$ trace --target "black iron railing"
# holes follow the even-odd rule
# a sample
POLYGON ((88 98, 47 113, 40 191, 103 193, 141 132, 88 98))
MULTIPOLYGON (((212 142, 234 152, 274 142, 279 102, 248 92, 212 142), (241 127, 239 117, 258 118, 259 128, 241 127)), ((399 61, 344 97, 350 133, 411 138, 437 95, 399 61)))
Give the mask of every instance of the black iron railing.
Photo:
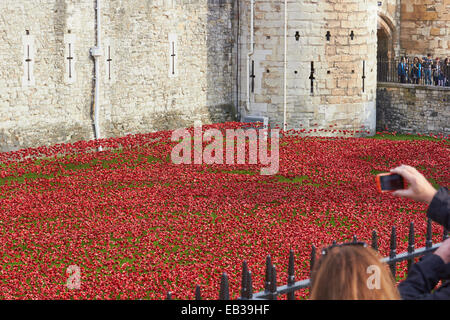
MULTIPOLYGON (((272 264, 270 254, 266 258, 265 281, 265 290, 253 294, 253 287, 252 274, 249 269, 246 261, 243 262, 242 269, 241 288, 239 300, 275 300, 281 295, 286 295, 288 300, 295 300, 295 292, 310 287, 310 279, 295 281, 294 253, 291 249, 289 256, 287 284, 281 286, 277 286, 277 275, 275 266, 272 264)), ((415 259, 433 252, 440 247, 441 243, 432 244, 432 222, 428 218, 427 225, 426 238, 425 247, 415 249, 415 239, 414 222, 410 223, 408 239, 408 245, 407 252, 396 254, 397 244, 396 226, 392 226, 390 241, 390 249, 389 256, 382 259, 381 261, 388 264, 395 279, 397 263, 408 261, 407 270, 409 271, 415 259)), ((223 273, 221 278, 219 294, 219 300, 229 300, 230 298, 228 274, 223 273)), ((376 231, 372 231, 371 247, 378 252, 378 236, 376 231)), ((310 258, 310 274, 316 261, 316 248, 312 246, 310 258)), ((201 288, 197 285, 195 291, 195 300, 201 300, 201 288)), ((442 237, 443 241, 449 237, 448 232, 444 227, 442 237)), ((166 299, 172 299, 172 293, 168 291, 166 299)), ((352 241, 357 242, 356 236, 354 236, 352 241)))
POLYGON ((393 59, 389 60, 377 59, 377 82, 386 82, 405 83, 409 84, 450 86, 450 66, 440 62, 440 69, 442 72, 441 78, 439 76, 435 77, 437 74, 432 63, 429 68, 425 63, 420 63, 420 68, 414 67, 414 63, 412 59, 410 59, 403 65, 403 69, 400 65, 401 61, 400 59, 393 59), (443 82, 435 82, 440 80, 443 82))

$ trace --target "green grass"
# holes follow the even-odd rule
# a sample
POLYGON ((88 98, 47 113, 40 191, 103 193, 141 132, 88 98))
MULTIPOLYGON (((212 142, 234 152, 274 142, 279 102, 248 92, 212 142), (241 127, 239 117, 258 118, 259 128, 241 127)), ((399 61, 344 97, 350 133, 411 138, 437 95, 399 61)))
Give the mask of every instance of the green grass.
POLYGON ((321 185, 319 184, 313 183, 309 177, 304 175, 302 176, 297 176, 292 178, 288 178, 284 176, 278 175, 276 175, 277 181, 275 182, 280 183, 285 183, 303 185, 309 185, 317 187, 321 187, 321 185))
POLYGON ((386 173, 386 171, 384 170, 382 171, 373 169, 369 172, 373 175, 377 175, 381 173, 386 173))
POLYGON ((436 182, 434 178, 430 177, 427 177, 427 180, 432 184, 435 189, 439 189, 440 187, 440 185, 436 182))
POLYGON ((397 135, 389 134, 377 134, 377 135, 365 137, 365 138, 370 139, 386 140, 399 141, 412 141, 416 140, 421 141, 421 140, 432 141, 440 141, 442 140, 438 139, 428 136, 422 136, 416 135, 410 134, 412 135, 406 134, 395 134, 397 135))
POLYGON ((295 218, 297 215, 306 217, 307 216, 307 212, 305 211, 299 211, 299 209, 295 208, 294 207, 292 214, 293 217, 295 218))
POLYGON ((221 172, 233 174, 252 175, 255 175, 256 173, 252 171, 248 170, 233 170, 229 171, 223 171, 221 172))
MULTIPOLYGON (((12 171, 11 175, 0 179, 0 186, 6 184, 10 185, 14 182, 18 182, 20 184, 25 182, 25 179, 30 180, 35 180, 43 178, 50 179, 61 176, 70 176, 70 171, 87 170, 93 170, 100 162, 104 169, 108 169, 113 164, 120 164, 122 160, 124 165, 134 169, 138 164, 145 162, 149 164, 153 164, 159 162, 164 161, 151 155, 140 154, 139 153, 136 159, 122 159, 119 157, 111 159, 94 159, 85 163, 81 163, 77 162, 76 154, 62 155, 58 155, 57 158, 59 161, 62 159, 66 160, 67 162, 59 162, 67 173, 62 173, 62 171, 58 171, 53 174, 44 174, 32 172, 28 172, 21 174, 16 174, 12 171)), ((49 166, 53 165, 54 158, 46 157, 40 157, 35 160, 33 164, 40 166, 44 166, 43 161, 50 161, 49 166)), ((120 154, 124 152, 121 148, 116 150, 110 150, 108 151, 114 154, 120 154)), ((132 187, 141 187, 146 185, 145 183, 143 184, 139 184, 129 185, 132 187)), ((0 163, 0 167, 5 168, 8 166, 4 163, 0 163)), ((144 148, 137 148, 138 152, 144 148)))
POLYGON ((51 179, 55 177, 52 175, 40 174, 30 172, 32 173, 26 173, 22 175, 18 176, 10 176, 3 178, 0 179, 0 185, 2 185, 6 184, 11 185, 13 181, 18 181, 16 182, 23 183, 26 179, 30 180, 34 180, 40 178, 51 179))
POLYGON ((278 182, 289 183, 298 183, 303 184, 304 181, 310 181, 309 177, 307 176, 298 176, 291 179, 288 178, 283 176, 276 176, 278 180, 278 182))

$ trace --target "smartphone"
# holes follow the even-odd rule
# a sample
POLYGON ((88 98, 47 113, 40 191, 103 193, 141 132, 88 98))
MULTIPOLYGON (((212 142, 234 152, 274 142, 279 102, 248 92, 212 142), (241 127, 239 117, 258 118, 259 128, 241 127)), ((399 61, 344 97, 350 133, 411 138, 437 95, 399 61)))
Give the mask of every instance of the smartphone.
POLYGON ((376 176, 376 180, 377 188, 379 192, 390 192, 401 189, 407 189, 407 183, 405 179, 401 176, 397 174, 387 173, 381 173, 376 176))

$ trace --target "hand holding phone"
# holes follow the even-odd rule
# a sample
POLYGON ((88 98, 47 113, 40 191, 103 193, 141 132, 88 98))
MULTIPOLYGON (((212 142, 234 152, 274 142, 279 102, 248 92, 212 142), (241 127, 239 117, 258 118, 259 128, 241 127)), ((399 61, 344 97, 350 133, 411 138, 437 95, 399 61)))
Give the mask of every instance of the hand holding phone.
POLYGON ((406 180, 409 185, 408 189, 404 190, 400 190, 393 192, 393 196, 408 198, 417 201, 426 202, 424 203, 430 204, 437 191, 427 180, 424 176, 413 167, 406 165, 402 165, 390 170, 391 173, 398 174, 402 176, 406 180))
POLYGON ((406 181, 401 175, 393 173, 381 173, 376 176, 376 182, 378 191, 383 193, 384 192, 392 192, 396 190, 405 189, 407 189, 408 186, 406 181))

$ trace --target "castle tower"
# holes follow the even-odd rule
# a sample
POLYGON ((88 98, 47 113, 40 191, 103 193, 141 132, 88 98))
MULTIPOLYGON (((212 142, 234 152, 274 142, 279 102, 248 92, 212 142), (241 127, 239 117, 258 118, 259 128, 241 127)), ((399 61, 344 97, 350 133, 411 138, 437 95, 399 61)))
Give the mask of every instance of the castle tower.
POLYGON ((289 1, 246 0, 240 2, 240 110, 241 116, 252 115, 268 117, 271 125, 286 125, 286 129, 314 128, 356 130, 375 131, 377 30, 377 2, 368 0, 324 1, 311 0, 289 1))

